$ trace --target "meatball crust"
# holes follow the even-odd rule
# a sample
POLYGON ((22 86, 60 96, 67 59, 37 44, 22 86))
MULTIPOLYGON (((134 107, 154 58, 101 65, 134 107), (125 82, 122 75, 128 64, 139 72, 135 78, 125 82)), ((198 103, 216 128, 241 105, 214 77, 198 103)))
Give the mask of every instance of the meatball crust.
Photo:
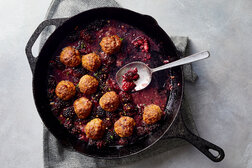
POLYGON ((94 77, 89 75, 85 75, 80 79, 79 84, 80 85, 78 85, 81 92, 87 95, 89 95, 95 93, 97 89, 99 83, 97 79, 94 77))
POLYGON ((128 137, 132 135, 133 133, 134 128, 135 124, 135 122, 133 118, 126 116, 121 117, 119 120, 118 120, 115 122, 114 127, 115 132, 121 137, 128 137))
POLYGON ((101 60, 99 56, 100 55, 98 55, 95 53, 91 53, 87 54, 83 56, 82 57, 82 66, 86 69, 92 72, 95 72, 101 65, 101 60))
POLYGON ((74 48, 70 46, 66 47, 65 47, 60 54, 60 61, 65 65, 70 67, 74 67, 78 66, 81 62, 81 59, 79 51, 74 48))
POLYGON ((75 94, 76 93, 76 89, 73 83, 69 81, 65 81, 63 80, 59 82, 56 87, 55 92, 58 97, 63 100, 68 100, 72 98, 75 94))
POLYGON ((92 109, 92 102, 88 99, 84 97, 82 97, 74 101, 74 105, 73 103, 75 113, 77 114, 78 118, 83 119, 87 118, 89 115, 92 109))
POLYGON ((112 112, 116 111, 119 105, 119 96, 115 93, 117 92, 112 91, 111 92, 107 92, 100 98, 99 103, 102 109, 106 110, 104 111, 112 112))
POLYGON ((96 118, 87 123, 84 129, 84 130, 86 134, 87 138, 90 138, 94 140, 101 139, 105 131, 105 127, 102 120, 98 118, 96 118))
POLYGON ((160 120, 163 114, 163 113, 159 106, 154 104, 151 104, 144 107, 143 117, 143 121, 147 124, 153 124, 160 120))
POLYGON ((100 43, 101 49, 107 54, 112 54, 116 52, 120 49, 122 41, 120 39, 117 35, 115 35, 111 36, 102 38, 101 42, 100 43))

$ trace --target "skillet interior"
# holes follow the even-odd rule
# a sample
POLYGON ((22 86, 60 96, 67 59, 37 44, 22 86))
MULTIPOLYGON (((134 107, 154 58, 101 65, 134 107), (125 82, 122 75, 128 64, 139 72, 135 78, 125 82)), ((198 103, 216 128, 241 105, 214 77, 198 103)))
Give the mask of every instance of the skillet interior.
POLYGON ((131 11, 119 8, 100 8, 87 11, 75 16, 68 20, 51 35, 43 47, 39 55, 35 69, 33 81, 33 85, 34 97, 37 108, 40 115, 47 128, 52 132, 54 136, 64 144, 70 144, 78 151, 84 154, 94 157, 110 158, 126 156, 137 153, 150 146, 155 142, 162 137, 162 136, 169 128, 173 121, 176 117, 179 109, 182 97, 182 86, 183 88, 181 68, 174 68, 170 71, 175 78, 173 81, 173 87, 168 100, 166 110, 170 117, 165 117, 165 121, 159 130, 150 136, 132 145, 120 148, 112 147, 99 150, 91 148, 79 141, 74 137, 70 135, 64 127, 60 125, 56 117, 51 113, 47 96, 47 75, 48 63, 55 50, 68 32, 74 29, 74 27, 85 21, 86 25, 96 19, 112 19, 121 21, 138 28, 144 32, 155 41, 163 43, 166 48, 166 54, 170 56, 173 61, 178 58, 174 45, 165 32, 159 27, 154 19, 148 16, 139 14, 131 11), (179 87, 174 84, 178 82, 182 85, 179 87))

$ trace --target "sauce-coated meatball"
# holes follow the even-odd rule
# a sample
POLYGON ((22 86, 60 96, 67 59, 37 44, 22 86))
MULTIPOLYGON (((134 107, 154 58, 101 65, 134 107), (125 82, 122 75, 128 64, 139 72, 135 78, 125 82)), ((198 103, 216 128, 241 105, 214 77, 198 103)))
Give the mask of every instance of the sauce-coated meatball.
POLYGON ((105 127, 102 120, 98 118, 96 118, 94 119, 87 123, 87 124, 84 129, 84 130, 86 134, 87 138, 90 138, 94 140, 101 139, 104 133, 105 129, 105 127))
POLYGON ((143 121, 147 124, 153 124, 160 120, 163 114, 163 113, 159 106, 158 106, 154 104, 151 104, 144 107, 143 117, 143 121))
POLYGON ((78 118, 83 119, 87 118, 89 115, 92 109, 92 102, 88 99, 84 97, 82 97, 74 101, 74 110, 78 117, 78 118))
POLYGON ((69 81, 60 81, 57 85, 55 91, 56 95, 61 99, 64 100, 68 100, 74 96, 76 92, 76 89, 73 83, 69 81))
POLYGON ((112 54, 116 52, 120 49, 122 41, 120 39, 117 35, 115 35, 111 36, 102 38, 101 43, 100 41, 100 45, 103 51, 107 54, 112 54))
POLYGON ((82 66, 86 69, 92 72, 95 72, 101 65, 101 61, 99 55, 98 55, 95 53, 92 53, 82 56, 82 66))
POLYGON ((119 105, 119 96, 115 93, 117 92, 112 91, 110 92, 105 93, 101 98, 100 97, 99 103, 102 109, 106 110, 104 111, 112 112, 116 111, 119 105))
POLYGON ((60 55, 60 61, 65 65, 70 67, 74 67, 78 66, 81 62, 81 59, 79 51, 74 48, 70 46, 66 47, 62 50, 62 51, 60 55))
POLYGON ((99 83, 97 79, 96 78, 89 75, 85 75, 80 79, 79 84, 80 85, 78 85, 81 92, 87 95, 89 95, 95 93, 97 89, 99 83))
POLYGON ((128 137, 132 135, 134 129, 135 123, 134 119, 130 117, 126 116, 121 117, 119 120, 118 120, 115 122, 114 127, 115 132, 121 137, 128 137))

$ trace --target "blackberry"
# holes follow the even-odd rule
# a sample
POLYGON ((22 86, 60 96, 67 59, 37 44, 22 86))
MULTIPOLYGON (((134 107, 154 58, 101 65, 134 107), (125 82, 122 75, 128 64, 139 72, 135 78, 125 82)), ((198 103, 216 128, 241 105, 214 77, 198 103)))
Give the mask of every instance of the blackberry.
POLYGON ((68 107, 64 108, 62 113, 64 117, 69 118, 73 118, 74 114, 75 115, 74 109, 71 105, 71 107, 68 107))
POLYGON ((92 43, 91 42, 93 41, 91 35, 87 32, 89 31, 83 30, 81 31, 80 32, 80 37, 86 42, 92 43))
POLYGON ((119 94, 120 101, 123 103, 126 103, 132 101, 132 97, 131 94, 129 94, 126 92, 121 91, 119 94))
POLYGON ((143 136, 146 132, 145 128, 140 126, 141 127, 137 127, 136 131, 138 136, 143 136))
POLYGON ((105 136, 105 142, 108 144, 112 144, 114 142, 115 138, 114 132, 112 131, 108 131, 106 135, 105 136))
POLYGON ((136 108, 134 104, 132 103, 127 103, 123 105, 123 115, 130 116, 132 116, 136 114, 136 108))
POLYGON ((72 121, 70 120, 65 120, 64 125, 64 127, 68 129, 69 131, 73 126, 72 121))
POLYGON ((105 118, 107 119, 103 120, 103 123, 106 128, 109 128, 113 126, 113 125, 112 121, 108 118, 109 119, 105 118))
POLYGON ((98 105, 96 112, 94 113, 95 117, 104 118, 106 115, 106 111, 104 110, 99 106, 98 105))

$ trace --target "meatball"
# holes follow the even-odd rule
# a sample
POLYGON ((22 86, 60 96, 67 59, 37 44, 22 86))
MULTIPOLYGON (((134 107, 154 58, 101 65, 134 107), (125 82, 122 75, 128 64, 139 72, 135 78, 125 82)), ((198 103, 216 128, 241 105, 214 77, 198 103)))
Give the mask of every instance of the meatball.
POLYGON ((82 57, 82 66, 86 69, 92 72, 95 72, 101 65, 101 61, 99 56, 95 53, 89 53, 91 54, 87 54, 83 56, 82 57))
POLYGON ((79 51, 74 48, 70 46, 66 47, 65 47, 60 54, 60 61, 65 65, 70 67, 74 67, 78 66, 81 62, 81 59, 79 51))
POLYGON ((143 121, 147 124, 153 124, 160 120, 163 114, 163 113, 159 106, 154 104, 151 104, 144 107, 143 117, 143 121))
POLYGON ((78 118, 83 119, 87 118, 89 115, 92 109, 92 102, 88 99, 84 97, 82 97, 74 101, 74 110, 78 117, 78 118))
POLYGON ((101 139, 105 131, 105 127, 102 120, 98 118, 96 118, 87 123, 84 129, 84 130, 86 134, 87 138, 90 138, 94 140, 101 139))
POLYGON ((76 92, 76 89, 73 83, 69 81, 60 81, 57 85, 55 91, 56 95, 61 99, 64 100, 68 100, 74 96, 76 92))
POLYGON ((79 84, 80 85, 78 85, 81 92, 87 95, 89 95, 95 93, 97 89, 99 83, 97 79, 89 75, 85 75, 80 79, 79 84))
POLYGON ((120 39, 117 35, 112 35, 114 36, 106 37, 102 38, 101 42, 100 43, 101 49, 107 54, 112 54, 116 52, 120 49, 122 41, 120 39))
POLYGON ((119 120, 118 120, 115 122, 114 127, 115 132, 121 137, 128 137, 132 135, 133 133, 134 128, 135 124, 135 122, 133 118, 126 116, 121 117, 119 120))
POLYGON ((101 98, 100 97, 99 103, 102 109, 106 110, 104 111, 112 112, 116 111, 119 105, 119 96, 115 93, 117 92, 112 91, 110 92, 105 93, 101 98))

